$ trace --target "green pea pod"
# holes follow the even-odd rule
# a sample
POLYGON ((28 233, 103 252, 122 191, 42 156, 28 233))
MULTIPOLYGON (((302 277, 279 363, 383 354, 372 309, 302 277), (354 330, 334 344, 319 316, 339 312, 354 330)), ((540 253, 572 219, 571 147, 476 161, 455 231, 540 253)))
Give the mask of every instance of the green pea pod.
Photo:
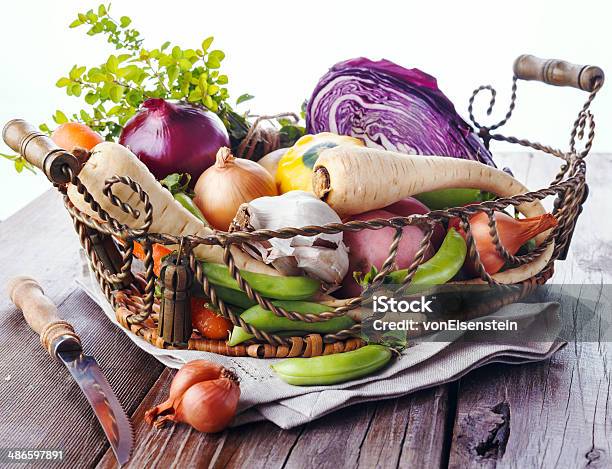
MULTIPOLYGON (((229 346, 233 346, 238 345, 246 341, 254 338, 254 335, 247 333, 242 327, 238 326, 234 326, 230 334, 230 337, 227 343, 229 346)), ((291 331, 276 331, 273 333, 282 337, 291 337, 295 336, 299 337, 303 337, 310 333, 307 331, 289 330, 291 331)))
MULTIPOLYGON (((299 276, 275 276, 245 271, 241 271, 241 275, 251 286, 255 290, 265 297, 280 300, 305 300, 310 298, 320 290, 320 282, 312 278, 299 276)), ((234 290, 241 291, 235 279, 230 275, 227 267, 222 264, 206 263, 202 263, 202 268, 204 273, 208 278, 211 283, 234 290)))
MULTIPOLYGON (((326 334, 349 328, 356 323, 348 316, 342 316, 319 322, 312 322, 296 321, 283 317, 276 316, 273 312, 256 305, 243 312, 240 317, 247 323, 254 326, 260 330, 273 333, 284 331, 300 330, 305 332, 326 334)), ((306 313, 319 314, 323 312, 332 311, 333 307, 316 303, 297 301, 273 301, 273 304, 286 310, 305 314, 306 313)), ((228 345, 236 345, 254 337, 243 329, 235 325, 228 345)))
POLYGON ((418 200, 427 206, 431 210, 439 210, 454 207, 459 207, 467 204, 480 202, 487 199, 482 198, 487 194, 478 189, 472 189, 450 188, 423 193, 413 196, 418 200))
POLYGON ((270 366, 282 380, 290 384, 302 386, 307 385, 327 385, 340 383, 360 378, 373 373, 386 365, 391 358, 391 350, 383 345, 368 345, 359 349, 349 352, 306 358, 291 358, 270 366))
MULTIPOLYGON (((452 227, 448 231, 440 247, 434 256, 419 266, 412 279, 410 287, 407 289, 407 293, 413 293, 434 285, 440 285, 445 283, 452 279, 459 271, 464 263, 467 251, 466 243, 462 236, 452 227)), ((399 284, 405 279, 407 272, 407 268, 389 273, 386 278, 386 283, 399 284)))
POLYGON ((247 309, 257 304, 257 302, 251 299, 243 292, 239 290, 235 290, 227 288, 222 286, 216 285, 214 288, 219 298, 230 305, 236 306, 246 310, 247 309))
POLYGON ((191 197, 183 192, 176 192, 178 193, 173 193, 173 197, 186 209, 195 216, 201 221, 206 224, 208 224, 204 216, 197 206, 194 203, 191 197))

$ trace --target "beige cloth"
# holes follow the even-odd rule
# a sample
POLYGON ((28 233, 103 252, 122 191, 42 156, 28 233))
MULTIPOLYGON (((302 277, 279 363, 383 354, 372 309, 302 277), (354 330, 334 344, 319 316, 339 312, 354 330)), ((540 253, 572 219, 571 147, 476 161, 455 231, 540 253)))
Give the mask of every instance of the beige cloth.
MULTIPOLYGON (((517 364, 546 359, 563 346, 564 342, 540 342, 526 338, 522 344, 498 343, 485 344, 460 340, 461 333, 444 341, 419 343, 404 350, 401 356, 380 372, 362 379, 336 385, 306 387, 292 386, 277 378, 269 366, 277 360, 265 360, 246 357, 227 357, 206 352, 179 350, 165 350, 159 349, 133 334, 126 332, 135 344, 169 367, 176 368, 189 361, 197 359, 206 359, 235 369, 241 380, 241 397, 237 416, 234 425, 267 419, 284 429, 295 427, 347 406, 362 402, 396 397, 458 379, 473 369, 492 362, 511 363, 517 364)), ((558 305, 554 303, 524 304, 517 303, 501 309, 494 315, 504 319, 529 319, 546 315, 548 324, 557 318, 558 305)), ((118 325, 114 312, 105 299, 97 284, 88 275, 77 283, 103 310, 110 320, 118 325)))

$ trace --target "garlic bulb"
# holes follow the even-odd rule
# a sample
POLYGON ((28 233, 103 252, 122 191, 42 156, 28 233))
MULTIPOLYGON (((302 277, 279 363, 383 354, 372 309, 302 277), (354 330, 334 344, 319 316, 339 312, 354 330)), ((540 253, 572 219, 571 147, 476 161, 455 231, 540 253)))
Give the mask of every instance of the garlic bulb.
MULTIPOLYGON (((272 264, 285 275, 294 275, 301 271, 328 284, 339 285, 348 271, 348 250, 343 241, 343 233, 337 234, 320 234, 312 237, 296 236, 290 239, 273 238, 265 242, 253 242, 249 244, 251 254, 255 254, 268 264, 272 264)), ((301 227, 311 225, 322 225, 341 222, 339 216, 326 204, 310 193, 303 191, 291 191, 279 196, 258 198, 240 207, 234 224, 242 229, 250 230, 267 229, 276 230, 287 227, 301 227)))

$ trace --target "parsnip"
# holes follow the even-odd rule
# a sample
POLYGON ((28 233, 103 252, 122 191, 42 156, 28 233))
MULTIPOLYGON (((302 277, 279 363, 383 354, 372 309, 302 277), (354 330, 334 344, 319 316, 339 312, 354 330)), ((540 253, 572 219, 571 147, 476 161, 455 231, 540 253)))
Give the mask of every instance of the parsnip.
MULTIPOLYGON (((164 233, 176 236, 193 235, 204 237, 212 234, 212 230, 177 202, 169 191, 163 188, 142 162, 128 149, 121 145, 110 142, 103 142, 93 147, 91 156, 80 172, 79 177, 97 202, 113 217, 122 223, 134 229, 140 228, 144 222, 145 215, 144 204, 139 200, 138 195, 127 186, 122 184, 115 184, 112 189, 115 195, 141 212, 138 220, 110 203, 109 199, 102 192, 106 180, 114 176, 128 176, 138 183, 148 195, 153 208, 153 218, 149 233, 164 233)), ((232 251, 237 266, 244 270, 272 275, 279 275, 277 271, 262 262, 251 257, 234 247, 232 251)), ((205 262, 223 263, 223 250, 218 246, 200 245, 193 250, 197 257, 205 262)), ((78 192, 71 184, 68 188, 68 195, 72 203, 80 210, 93 217, 98 216, 78 192)))
MULTIPOLYGON (((434 190, 467 187, 489 191, 501 197, 508 197, 529 192, 525 186, 507 173, 475 161, 436 156, 409 155, 377 149, 340 146, 322 151, 314 167, 313 186, 315 194, 327 203, 343 217, 381 208, 413 195, 434 190)), ((499 283, 516 283, 527 279, 542 270, 551 258, 554 248, 553 242, 542 255, 531 263, 492 275, 499 283)), ((517 209, 528 218, 544 214, 545 209, 539 201, 519 205, 517 209)), ((541 244, 548 235, 549 230, 535 237, 537 245, 541 244)), ((480 283, 479 279, 471 283, 480 283)))

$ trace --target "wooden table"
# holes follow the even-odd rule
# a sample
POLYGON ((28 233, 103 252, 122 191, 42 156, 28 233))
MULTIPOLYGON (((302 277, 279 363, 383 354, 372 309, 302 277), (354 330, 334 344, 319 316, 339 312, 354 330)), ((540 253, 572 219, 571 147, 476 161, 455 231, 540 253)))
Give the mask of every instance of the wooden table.
MULTIPOLYGON (((80 332, 87 352, 95 356, 134 424, 137 442, 129 467, 333 467, 546 467, 612 467, 612 410, 609 343, 597 342, 571 344, 547 361, 522 366, 488 365, 455 382, 405 397, 350 407, 298 428, 286 432, 267 422, 232 429, 217 435, 200 434, 182 425, 160 431, 153 431, 142 423, 144 410, 165 398, 173 373, 136 347, 74 284, 81 268, 77 238, 57 194, 49 191, 0 225, 0 285, 11 276, 25 272, 38 278, 64 315, 80 332)), ((0 447, 64 448, 65 462, 48 467, 116 467, 114 457, 90 408, 64 368, 48 358, 18 312, 3 295, 0 305, 0 447)), ((555 282, 566 284, 612 284, 612 213, 609 204, 612 199, 612 154, 595 154, 588 157, 591 194, 577 227, 568 259, 556 264, 555 282)), ((511 167, 517 177, 532 187, 543 187, 554 173, 559 161, 548 156, 521 153, 497 155, 498 165, 511 167)))

